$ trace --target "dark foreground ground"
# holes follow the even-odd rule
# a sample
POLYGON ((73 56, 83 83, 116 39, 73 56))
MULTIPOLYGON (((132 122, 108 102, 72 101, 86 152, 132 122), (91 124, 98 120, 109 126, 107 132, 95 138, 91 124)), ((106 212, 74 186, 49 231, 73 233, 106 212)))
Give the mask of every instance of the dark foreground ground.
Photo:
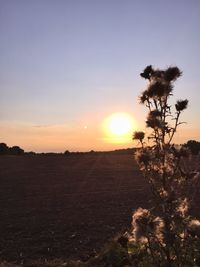
MULTIPOLYGON (((149 205, 150 194, 147 183, 141 175, 131 155, 115 155, 107 153, 95 154, 88 154, 63 156, 59 155, 53 156, 0 156, 0 261, 22 262, 30 260, 58 258, 67 259, 80 259, 85 260, 99 251, 103 244, 113 237, 129 228, 131 224, 131 217, 133 210, 140 206, 145 207, 149 205)), ((197 205, 196 213, 200 213, 197 205)))

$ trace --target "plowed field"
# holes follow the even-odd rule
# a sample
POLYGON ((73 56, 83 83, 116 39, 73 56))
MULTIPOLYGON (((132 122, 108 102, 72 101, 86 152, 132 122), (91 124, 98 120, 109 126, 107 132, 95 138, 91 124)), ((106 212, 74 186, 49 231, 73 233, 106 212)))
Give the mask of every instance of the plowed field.
POLYGON ((41 155, 31 156, 1 156, 0 161, 0 260, 14 261, 18 262, 31 259, 58 258, 86 259, 97 252, 108 239, 130 227, 132 211, 140 206, 147 207, 150 196, 149 188, 133 159, 132 155, 102 153, 98 154, 90 153, 86 154, 66 156, 62 155, 50 156, 41 155))

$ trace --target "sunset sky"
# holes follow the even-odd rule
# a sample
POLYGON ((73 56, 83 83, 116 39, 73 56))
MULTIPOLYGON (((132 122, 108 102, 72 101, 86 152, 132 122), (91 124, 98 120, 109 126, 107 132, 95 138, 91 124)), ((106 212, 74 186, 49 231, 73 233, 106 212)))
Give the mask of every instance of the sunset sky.
POLYGON ((138 95, 145 89, 146 83, 138 74, 150 63, 155 67, 165 68, 171 65, 176 65, 183 71, 183 75, 176 83, 174 95, 174 100, 189 98, 189 108, 184 112, 182 120, 189 122, 181 126, 176 136, 176 142, 182 143, 190 139, 200 140, 200 29, 200 0, 43 0, 0 0, 0 142, 5 142, 8 146, 18 145, 26 151, 49 151, 62 152, 66 150, 75 151, 104 150, 132 147, 131 135, 132 131, 140 129, 145 130, 145 122, 146 111, 144 106, 138 104, 138 95), (118 140, 117 131, 114 124, 108 124, 114 113, 123 114, 129 118, 130 128, 124 140, 118 140))

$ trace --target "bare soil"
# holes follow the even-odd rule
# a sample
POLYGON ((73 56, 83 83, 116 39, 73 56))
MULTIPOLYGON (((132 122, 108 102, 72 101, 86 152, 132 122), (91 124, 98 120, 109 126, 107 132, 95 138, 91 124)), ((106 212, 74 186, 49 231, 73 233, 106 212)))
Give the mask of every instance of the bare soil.
POLYGON ((140 206, 148 208, 150 196, 149 186, 142 176, 131 154, 88 153, 79 155, 72 154, 67 156, 61 155, 49 156, 43 155, 27 156, 0 156, 0 256, 1 261, 23 262, 31 260, 61 258, 62 259, 79 259, 86 260, 97 252, 110 239, 130 227, 132 212, 140 206))

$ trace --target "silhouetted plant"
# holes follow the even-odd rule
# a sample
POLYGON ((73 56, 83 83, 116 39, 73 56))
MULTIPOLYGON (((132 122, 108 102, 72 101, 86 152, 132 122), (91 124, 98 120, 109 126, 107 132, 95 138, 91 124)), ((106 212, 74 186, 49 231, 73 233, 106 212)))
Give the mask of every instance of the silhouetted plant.
POLYGON ((149 111, 146 122, 146 127, 152 129, 146 139, 143 132, 135 132, 132 139, 140 141, 141 146, 135 154, 135 157, 143 173, 150 185, 153 196, 154 205, 150 210, 139 208, 134 212, 132 220, 132 246, 136 248, 132 250, 134 261, 137 267, 137 254, 140 258, 140 267, 142 262, 148 262, 149 266, 164 266, 168 267, 177 266, 199 266, 197 262, 200 260, 200 221, 189 216, 188 212, 190 199, 187 193, 189 186, 198 179, 198 172, 188 172, 183 163, 184 159, 188 157, 190 153, 186 147, 179 147, 173 144, 173 138, 180 123, 180 115, 188 107, 188 100, 178 100, 174 108, 169 104, 169 100, 173 92, 174 82, 181 76, 182 72, 176 67, 170 67, 165 70, 156 70, 151 66, 147 66, 140 76, 148 80, 148 84, 147 88, 140 97, 140 102, 146 106, 149 111), (145 146, 145 140, 151 144, 151 146, 145 146))

